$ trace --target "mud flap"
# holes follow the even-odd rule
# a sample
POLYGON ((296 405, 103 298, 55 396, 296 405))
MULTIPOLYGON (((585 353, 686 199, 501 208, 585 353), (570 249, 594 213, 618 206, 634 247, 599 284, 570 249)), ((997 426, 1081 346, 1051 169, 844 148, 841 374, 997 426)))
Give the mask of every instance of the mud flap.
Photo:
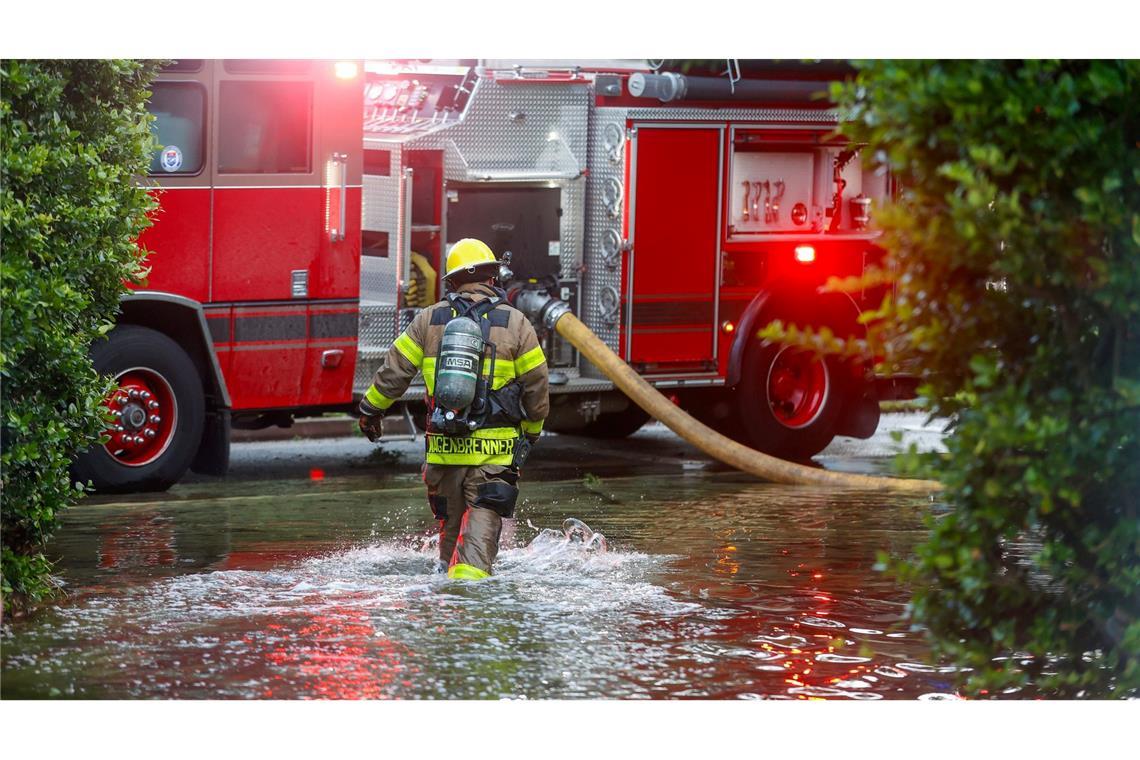
POLYGON ((836 425, 836 434, 863 439, 870 438, 875 432, 878 427, 880 419, 880 408, 873 384, 863 383, 860 393, 849 397, 836 425))
POLYGON ((197 452, 191 463, 191 470, 196 473, 206 475, 223 476, 227 473, 230 456, 231 414, 229 408, 215 410, 206 415, 202 439, 197 452))

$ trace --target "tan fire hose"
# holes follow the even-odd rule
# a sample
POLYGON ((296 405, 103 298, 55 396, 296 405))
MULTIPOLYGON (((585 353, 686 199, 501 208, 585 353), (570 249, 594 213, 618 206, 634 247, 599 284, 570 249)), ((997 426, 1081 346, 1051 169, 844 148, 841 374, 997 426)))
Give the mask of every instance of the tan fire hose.
POLYGON ((917 493, 928 493, 942 489, 938 481, 881 477, 842 473, 813 468, 779 459, 746 447, 724 436, 696 420, 657 391, 602 342, 587 326, 568 311, 556 317, 554 328, 617 385, 631 400, 682 438, 714 458, 740 470, 775 483, 902 491, 917 493))

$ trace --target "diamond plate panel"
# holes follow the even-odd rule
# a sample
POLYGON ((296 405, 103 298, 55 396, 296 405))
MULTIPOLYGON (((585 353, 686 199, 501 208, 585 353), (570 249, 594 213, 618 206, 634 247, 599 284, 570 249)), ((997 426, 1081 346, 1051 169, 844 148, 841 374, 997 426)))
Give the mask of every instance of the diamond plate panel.
MULTIPOLYGON (((582 285, 582 312, 580 317, 613 351, 619 351, 619 323, 603 320, 603 291, 612 288, 621 293, 621 255, 607 263, 603 245, 606 237, 615 235, 622 240, 622 216, 613 217, 606 206, 604 188, 614 182, 623 184, 626 156, 625 126, 627 109, 611 108, 592 108, 589 133, 590 139, 589 161, 591 169, 587 182, 584 239, 585 280, 582 285), (620 143, 620 150, 615 150, 615 143, 620 143)), ((584 362, 582 370, 584 376, 603 377, 599 371, 584 362)), ((624 204, 629 199, 623 197, 621 211, 624 214, 624 204)))
POLYGON ((376 371, 380 367, 387 350, 375 349, 366 349, 362 347, 358 349, 353 385, 354 394, 362 395, 367 392, 376 371))
POLYGON ((361 256, 361 299, 395 304, 398 275, 397 270, 397 235, 399 212, 401 149, 399 145, 370 141, 368 147, 377 147, 391 151, 390 176, 363 175, 363 190, 362 230, 389 232, 387 257, 361 256))
POLYGON ((426 141, 442 144, 450 143, 446 172, 447 180, 466 181, 477 178, 479 173, 502 174, 510 173, 559 174, 574 176, 585 167, 590 91, 586 84, 505 84, 481 78, 475 87, 462 119, 457 125, 428 137, 426 141))
POLYGON ((584 260, 583 239, 585 220, 585 203, 587 184, 585 177, 571 182, 561 183, 562 192, 561 199, 563 213, 560 223, 560 236, 561 242, 560 259, 561 279, 577 280, 584 260))
POLYGON ((362 219, 362 228, 366 230, 386 231, 393 229, 398 217, 399 203, 399 192, 401 177, 401 146, 398 144, 368 139, 364 149, 380 149, 390 151, 389 175, 385 176, 365 174, 363 178, 364 194, 364 201, 362 219))
POLYGON ((453 125, 405 143, 405 149, 443 150, 445 182, 482 183, 533 181, 550 182, 562 189, 563 213, 560 230, 560 266, 562 279, 575 279, 583 259, 582 240, 586 191, 585 180, 578 175, 586 168, 590 90, 586 84, 548 85, 504 84, 481 78, 476 84, 462 119, 453 125))
POLYGON ((387 349, 398 335, 396 328, 396 309, 394 305, 362 302, 360 306, 360 315, 358 341, 360 349, 377 348, 387 349))
POLYGON ((370 384, 374 374, 382 362, 385 354, 397 335, 396 328, 396 309, 394 305, 362 302, 360 306, 357 361, 354 378, 354 391, 361 393, 365 392, 370 384))

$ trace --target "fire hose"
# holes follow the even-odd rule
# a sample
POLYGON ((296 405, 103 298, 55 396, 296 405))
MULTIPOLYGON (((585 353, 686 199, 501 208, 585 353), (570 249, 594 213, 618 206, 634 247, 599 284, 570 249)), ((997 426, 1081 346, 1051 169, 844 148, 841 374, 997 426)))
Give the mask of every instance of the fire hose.
POLYGON ((572 344, 638 406, 682 438, 712 457, 737 469, 774 483, 929 493, 943 488, 938 481, 869 476, 823 470, 779 459, 747 447, 719 433, 695 419, 656 390, 597 337, 589 328, 570 312, 568 305, 540 291, 525 290, 514 294, 517 307, 529 316, 536 317, 572 344))

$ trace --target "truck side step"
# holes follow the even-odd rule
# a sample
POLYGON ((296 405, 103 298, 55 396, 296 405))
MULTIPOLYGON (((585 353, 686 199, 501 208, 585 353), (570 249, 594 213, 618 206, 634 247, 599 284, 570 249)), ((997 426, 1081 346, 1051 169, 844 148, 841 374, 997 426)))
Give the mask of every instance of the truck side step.
POLYGON ((383 419, 383 429, 384 433, 380 440, 382 442, 407 441, 415 441, 420 436, 406 404, 399 404, 402 414, 386 415, 383 419))

